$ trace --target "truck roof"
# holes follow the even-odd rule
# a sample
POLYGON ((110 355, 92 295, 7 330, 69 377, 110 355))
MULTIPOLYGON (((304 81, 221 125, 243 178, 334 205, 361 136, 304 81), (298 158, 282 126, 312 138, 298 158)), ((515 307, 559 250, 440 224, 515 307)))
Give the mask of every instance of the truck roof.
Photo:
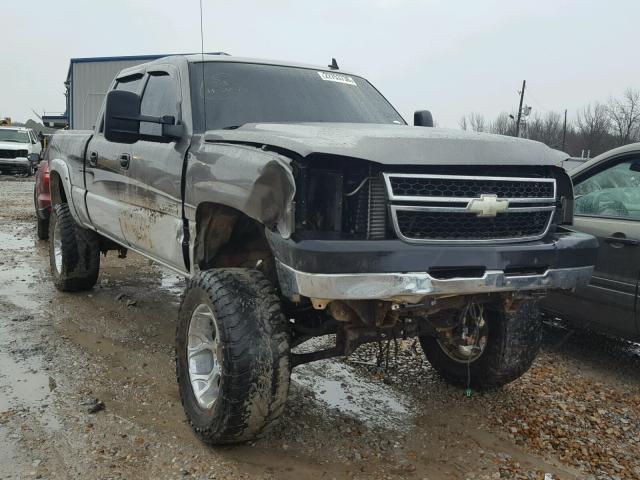
POLYGON ((358 76, 358 74, 340 69, 336 70, 329 67, 309 64, 268 59, 260 59, 248 57, 238 57, 229 55, 211 54, 206 53, 202 54, 198 54, 175 55, 159 58, 149 62, 122 70, 118 76, 118 78, 124 77, 145 69, 156 64, 167 64, 165 63, 177 64, 185 61, 189 63, 212 62, 239 63, 248 63, 291 67, 325 71, 332 71, 338 73, 358 76))

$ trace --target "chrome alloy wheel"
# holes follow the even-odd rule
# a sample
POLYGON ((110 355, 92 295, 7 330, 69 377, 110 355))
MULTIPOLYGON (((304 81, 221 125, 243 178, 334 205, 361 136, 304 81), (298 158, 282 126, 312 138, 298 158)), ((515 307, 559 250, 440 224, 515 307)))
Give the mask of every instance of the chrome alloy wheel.
POLYGON ((60 228, 58 220, 56 221, 53 237, 54 258, 56 270, 58 274, 62 274, 62 244, 60 228))
POLYGON ((188 334, 187 357, 191 387, 199 406, 204 409, 211 409, 218 397, 220 392, 221 366, 218 358, 219 338, 213 312, 207 304, 201 304, 193 311, 190 321, 188 334))
POLYGON ((442 350, 448 357, 457 362, 467 364, 474 362, 482 355, 486 347, 489 333, 487 323, 484 317, 484 307, 475 303, 469 303, 462 312, 460 324, 452 329, 448 334, 438 338, 437 341, 442 350))

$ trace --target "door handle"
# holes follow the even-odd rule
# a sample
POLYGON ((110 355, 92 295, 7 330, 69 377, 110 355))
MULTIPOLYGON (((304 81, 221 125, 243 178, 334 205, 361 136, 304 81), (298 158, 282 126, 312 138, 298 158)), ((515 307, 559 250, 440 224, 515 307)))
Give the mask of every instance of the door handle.
POLYGON ((89 162, 90 166, 97 166, 98 154, 99 153, 95 151, 91 151, 89 157, 89 162))
POLYGON ((624 246, 628 246, 635 247, 640 245, 640 241, 636 239, 626 237, 624 233, 620 232, 616 232, 610 236, 605 238, 604 241, 612 245, 613 247, 620 248, 624 246))
POLYGON ((129 168, 130 160, 130 154, 124 153, 125 154, 121 154, 119 160, 120 162, 120 166, 124 169, 128 169, 129 168))

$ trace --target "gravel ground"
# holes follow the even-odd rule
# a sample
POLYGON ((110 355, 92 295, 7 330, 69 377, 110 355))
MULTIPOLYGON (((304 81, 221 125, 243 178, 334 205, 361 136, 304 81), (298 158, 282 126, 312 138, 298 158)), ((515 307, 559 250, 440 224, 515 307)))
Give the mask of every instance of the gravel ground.
POLYGON ((54 290, 48 277, 47 243, 35 240, 31 181, 8 181, 0 176, 0 355, 0 479, 37 478, 125 478, 404 479, 640 479, 640 346, 631 343, 568 330, 559 324, 546 326, 543 350, 530 372, 501 390, 464 396, 464 392, 441 382, 413 341, 403 341, 384 369, 376 367, 376 346, 363 346, 348 359, 328 360, 295 368, 287 408, 281 422, 262 440, 234 447, 208 448, 195 439, 185 421, 175 385, 172 338, 183 280, 132 253, 125 262, 112 255, 103 260, 99 284, 90 292, 64 295, 54 290))

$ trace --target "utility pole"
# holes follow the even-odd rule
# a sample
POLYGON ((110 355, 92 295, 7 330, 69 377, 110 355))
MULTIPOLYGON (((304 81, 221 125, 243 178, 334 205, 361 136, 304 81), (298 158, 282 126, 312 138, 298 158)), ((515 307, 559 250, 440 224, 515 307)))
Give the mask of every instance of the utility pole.
POLYGON ((564 114, 563 134, 562 145, 562 150, 564 153, 565 149, 566 138, 567 120, 567 109, 565 109, 564 114))
POLYGON ((517 115, 516 128, 516 137, 519 137, 520 130, 520 126, 522 111, 523 101, 526 84, 526 80, 523 80, 522 89, 520 93, 520 99, 518 111, 517 115))

